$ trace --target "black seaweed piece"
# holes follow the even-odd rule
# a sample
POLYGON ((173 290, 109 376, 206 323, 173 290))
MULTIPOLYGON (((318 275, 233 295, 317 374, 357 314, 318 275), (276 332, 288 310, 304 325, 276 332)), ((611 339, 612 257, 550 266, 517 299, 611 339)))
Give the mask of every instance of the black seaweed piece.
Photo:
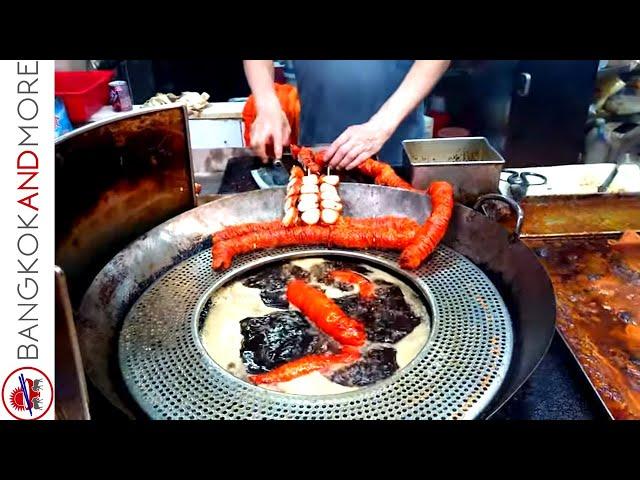
POLYGON ((268 371, 282 364, 309 354, 315 353, 336 352, 340 347, 323 334, 315 330, 302 314, 296 311, 274 312, 261 317, 249 317, 240 321, 242 337, 241 356, 247 372, 254 374, 268 371))
POLYGON ((381 347, 377 348, 373 348, 366 353, 361 360, 334 372, 331 377, 332 381, 341 385, 350 387, 371 385, 371 384, 390 377, 399 367, 396 361, 396 350, 391 347, 381 347))
POLYGON ((266 268, 253 275, 246 278, 242 281, 243 285, 250 288, 259 288, 261 298, 264 304, 273 308, 281 308, 285 309, 289 307, 289 303, 286 297, 286 285, 292 278, 307 279, 309 275, 308 272, 301 268, 290 264, 277 264, 266 268))
POLYGON ((346 314, 359 320, 364 323, 368 341, 384 343, 395 343, 411 332, 422 321, 413 312, 406 300, 400 287, 384 282, 377 282, 376 295, 373 299, 363 299, 356 295, 348 295, 334 300, 343 310, 346 314))

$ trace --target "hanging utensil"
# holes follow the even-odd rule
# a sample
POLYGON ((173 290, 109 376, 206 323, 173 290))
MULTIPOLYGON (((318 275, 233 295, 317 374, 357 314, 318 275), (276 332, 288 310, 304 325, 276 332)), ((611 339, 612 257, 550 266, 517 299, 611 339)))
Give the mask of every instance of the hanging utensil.
POLYGON ((607 191, 618 173, 620 164, 618 163, 617 163, 614 168, 605 180, 600 186, 598 186, 597 190, 599 193, 603 193, 607 191))
POLYGON ((260 188, 269 188, 279 186, 283 186, 287 184, 289 180, 289 173, 295 161, 292 156, 290 149, 291 148, 287 146, 283 148, 283 153, 280 159, 271 158, 270 157, 266 166, 251 171, 252 176, 260 188))
POLYGON ((547 183, 547 178, 543 175, 531 172, 518 172, 510 170, 503 170, 504 173, 508 173, 510 174, 506 181, 509 185, 509 192, 511 197, 517 202, 519 202, 526 196, 529 186, 535 185, 533 186, 543 185, 547 183), (533 182, 529 179, 539 179, 533 182))

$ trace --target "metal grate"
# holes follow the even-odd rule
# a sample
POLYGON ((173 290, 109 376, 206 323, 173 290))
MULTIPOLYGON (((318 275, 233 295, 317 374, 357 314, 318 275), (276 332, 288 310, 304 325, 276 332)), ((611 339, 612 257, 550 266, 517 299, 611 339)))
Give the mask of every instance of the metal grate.
POLYGON ((397 254, 386 252, 356 252, 296 247, 257 252, 237 257, 230 271, 219 273, 211 269, 211 252, 205 250, 178 264, 147 289, 125 318, 119 340, 119 362, 126 383, 136 401, 150 417, 160 419, 464 419, 477 417, 500 387, 509 367, 513 343, 512 325, 507 309, 498 292, 481 270, 463 256, 442 245, 421 268, 412 273, 401 272, 396 266, 397 254), (394 271, 424 294, 432 312, 431 333, 426 345, 412 362, 389 378, 375 385, 339 395, 306 396, 278 393, 248 384, 227 372, 212 360, 201 345, 198 329, 199 312, 214 290, 246 271, 269 262, 303 257, 336 255, 370 263, 378 268, 394 271))

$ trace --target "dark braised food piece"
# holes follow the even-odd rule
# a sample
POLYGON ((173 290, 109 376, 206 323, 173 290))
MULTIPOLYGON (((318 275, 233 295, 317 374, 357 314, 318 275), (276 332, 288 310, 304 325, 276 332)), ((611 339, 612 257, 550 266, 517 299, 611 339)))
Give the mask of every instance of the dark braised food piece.
POLYGON ((399 368, 396 359, 396 350, 391 347, 372 348, 363 355, 362 359, 333 373, 331 377, 332 381, 341 385, 350 387, 370 385, 381 380, 388 378, 399 368))
POLYGON ((420 318, 415 315, 404 297, 402 290, 396 285, 389 284, 385 282, 377 282, 376 296, 371 299, 363 299, 358 295, 348 295, 334 300, 346 314, 359 320, 364 324, 368 340, 383 343, 395 343, 411 332, 420 322, 420 318))
POLYGON ((255 274, 248 277, 242 281, 243 285, 250 288, 259 288, 261 298, 264 304, 270 307, 287 309, 290 306, 285 293, 287 283, 294 278, 304 279, 308 278, 308 272, 301 268, 290 264, 278 264, 264 269, 255 274))
POLYGON ((242 337, 241 356, 247 372, 252 373, 266 372, 289 361, 306 355, 337 351, 340 347, 333 342, 327 337, 314 329, 311 325, 299 312, 293 311, 274 312, 261 317, 249 317, 240 321, 242 337))

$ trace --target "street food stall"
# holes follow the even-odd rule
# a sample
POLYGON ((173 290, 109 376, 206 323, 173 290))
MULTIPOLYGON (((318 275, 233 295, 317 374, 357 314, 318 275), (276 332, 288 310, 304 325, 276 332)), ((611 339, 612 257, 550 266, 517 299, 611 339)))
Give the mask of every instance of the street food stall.
POLYGON ((396 171, 371 158, 353 173, 331 171, 322 161, 325 145, 291 146, 278 164, 265 167, 245 144, 241 102, 203 106, 196 118, 185 103, 170 101, 99 118, 59 137, 56 143, 56 262, 59 267, 59 316, 68 339, 65 360, 56 366, 68 383, 67 413, 73 417, 111 417, 166 419, 336 419, 640 418, 638 333, 640 328, 640 240, 640 168, 631 164, 609 181, 605 192, 596 193, 615 168, 615 164, 571 165, 509 169, 501 151, 484 137, 409 139, 403 147, 408 167, 396 171), (192 126, 209 118, 238 127, 240 142, 208 145, 192 126))

